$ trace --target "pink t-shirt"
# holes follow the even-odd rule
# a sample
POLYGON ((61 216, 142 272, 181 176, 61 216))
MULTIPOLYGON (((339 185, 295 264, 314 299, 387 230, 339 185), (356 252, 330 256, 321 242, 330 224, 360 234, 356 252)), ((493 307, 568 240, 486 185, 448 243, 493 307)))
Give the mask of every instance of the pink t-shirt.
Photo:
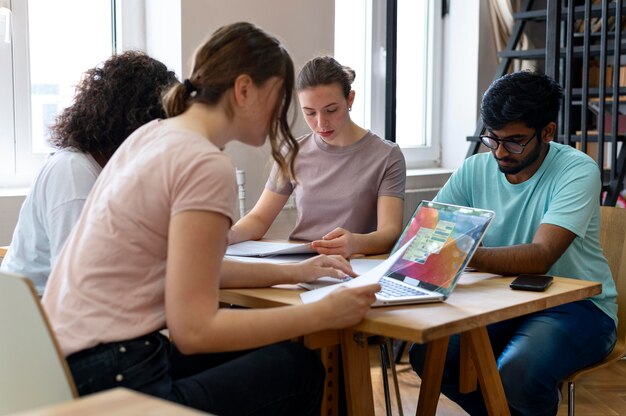
POLYGON ((296 224, 289 239, 297 240, 312 241, 320 238, 337 227, 341 227, 353 233, 369 233, 377 230, 377 201, 380 196, 391 196, 403 199, 405 193, 406 171, 405 159, 398 145, 392 142, 384 140, 369 131, 354 144, 344 147, 332 146, 323 141, 319 135, 312 133, 299 138, 300 150, 297 156, 295 166, 297 183, 286 183, 281 186, 278 182, 278 169, 275 163, 266 185, 267 189, 287 196, 294 192, 297 209, 296 224))
POLYGON ((63 351, 67 355, 99 344, 135 338, 165 327, 164 289, 169 223, 172 216, 185 210, 200 210, 216 212, 234 220, 237 197, 235 170, 229 158, 208 140, 192 132, 173 128, 155 120, 142 127, 132 134, 116 152, 101 174, 88 198, 81 217, 66 243, 51 274, 43 299, 43 304, 63 351))

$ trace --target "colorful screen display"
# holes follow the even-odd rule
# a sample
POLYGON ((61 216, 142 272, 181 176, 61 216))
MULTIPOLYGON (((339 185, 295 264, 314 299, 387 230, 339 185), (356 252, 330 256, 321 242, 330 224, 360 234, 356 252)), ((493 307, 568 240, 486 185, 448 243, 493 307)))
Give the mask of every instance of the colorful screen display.
POLYGON ((439 292, 447 296, 477 247, 494 215, 492 211, 438 203, 422 200, 392 251, 394 252, 415 236, 413 241, 398 260, 390 269, 386 275, 430 290, 439 292))

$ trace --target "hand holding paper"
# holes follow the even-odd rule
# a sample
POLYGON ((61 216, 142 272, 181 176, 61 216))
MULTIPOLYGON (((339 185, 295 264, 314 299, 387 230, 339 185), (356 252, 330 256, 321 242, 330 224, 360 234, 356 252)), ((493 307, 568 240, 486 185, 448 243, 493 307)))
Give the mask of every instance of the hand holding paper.
POLYGON ((300 297, 303 303, 311 303, 319 300, 323 298, 333 291, 340 287, 354 287, 365 286, 378 283, 379 281, 393 265, 404 253, 410 244, 413 242, 414 238, 412 238, 399 250, 398 250, 386 260, 366 273, 356 278, 344 283, 328 286, 310 291, 301 293, 300 297))

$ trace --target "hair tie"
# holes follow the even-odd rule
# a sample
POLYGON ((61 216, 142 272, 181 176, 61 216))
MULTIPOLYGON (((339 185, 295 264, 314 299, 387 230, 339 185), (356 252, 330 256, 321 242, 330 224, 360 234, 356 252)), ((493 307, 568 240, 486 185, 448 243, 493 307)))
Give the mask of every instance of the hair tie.
POLYGON ((185 92, 189 95, 193 97, 197 91, 197 88, 191 83, 189 79, 185 79, 183 82, 183 84, 185 88, 185 92))

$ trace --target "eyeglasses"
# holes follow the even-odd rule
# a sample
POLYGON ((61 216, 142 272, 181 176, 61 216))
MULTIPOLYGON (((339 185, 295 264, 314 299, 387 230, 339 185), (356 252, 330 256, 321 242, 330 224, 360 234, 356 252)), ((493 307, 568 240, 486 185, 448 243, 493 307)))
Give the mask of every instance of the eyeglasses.
POLYGON ((506 151, 512 154, 519 154, 523 153, 526 146, 531 142, 534 137, 539 135, 540 130, 536 130, 534 134, 529 137, 527 141, 523 144, 517 141, 500 139, 487 135, 481 135, 480 138, 481 142, 487 147, 492 150, 497 150, 501 142, 506 151))

